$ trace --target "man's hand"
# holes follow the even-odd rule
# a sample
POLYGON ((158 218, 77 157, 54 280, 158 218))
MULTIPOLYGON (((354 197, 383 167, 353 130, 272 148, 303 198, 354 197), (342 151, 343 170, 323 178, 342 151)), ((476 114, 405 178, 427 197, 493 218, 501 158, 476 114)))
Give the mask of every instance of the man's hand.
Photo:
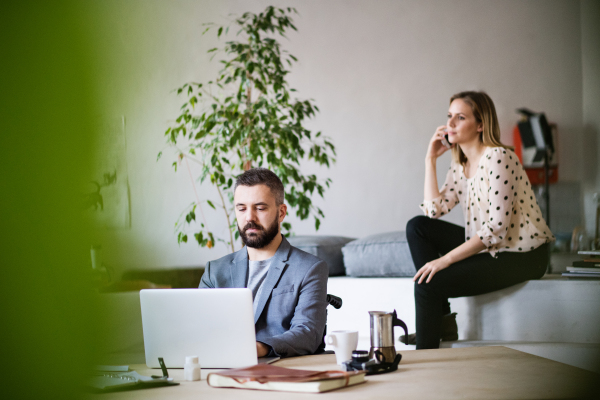
POLYGON ((258 357, 262 357, 266 356, 269 352, 270 350, 269 346, 268 346, 261 342, 256 342, 257 350, 257 355, 258 357))

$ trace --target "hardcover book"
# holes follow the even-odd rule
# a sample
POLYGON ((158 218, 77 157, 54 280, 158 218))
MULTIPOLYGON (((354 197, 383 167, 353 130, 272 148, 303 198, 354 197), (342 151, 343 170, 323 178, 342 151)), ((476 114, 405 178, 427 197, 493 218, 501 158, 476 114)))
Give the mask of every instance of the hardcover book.
POLYGON ((595 268, 600 271, 600 259, 596 260, 591 260, 575 261, 572 263, 572 267, 583 268, 595 268))
POLYGON ((600 274, 600 268, 592 267, 578 267, 575 266, 571 267, 567 267, 567 271, 570 272, 583 273, 587 273, 600 274))
POLYGON ((207 378, 208 384, 213 387, 235 388, 276 391, 306 392, 319 393, 354 385, 365 382, 365 371, 353 371, 349 372, 337 370, 323 371, 314 371, 285 368, 271 365, 260 364, 249 367, 210 373, 207 378))
POLYGON ((576 278, 584 278, 588 279, 592 278, 596 279, 600 279, 600 274, 586 273, 569 272, 565 272, 561 274, 563 277, 576 278))

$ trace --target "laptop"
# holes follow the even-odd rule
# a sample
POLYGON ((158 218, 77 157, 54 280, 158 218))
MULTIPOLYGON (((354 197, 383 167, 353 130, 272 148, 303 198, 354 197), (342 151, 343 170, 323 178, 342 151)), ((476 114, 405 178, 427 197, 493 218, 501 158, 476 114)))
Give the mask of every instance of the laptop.
MULTIPOLYGON (((201 368, 237 368, 258 364, 257 356, 252 294, 250 289, 232 289, 145 289, 140 291, 140 297, 146 365, 151 368, 160 368, 158 358, 162 357, 167 368, 183 368, 186 356, 198 356, 201 368)), ((260 358, 261 362, 274 362, 278 357, 260 358)))

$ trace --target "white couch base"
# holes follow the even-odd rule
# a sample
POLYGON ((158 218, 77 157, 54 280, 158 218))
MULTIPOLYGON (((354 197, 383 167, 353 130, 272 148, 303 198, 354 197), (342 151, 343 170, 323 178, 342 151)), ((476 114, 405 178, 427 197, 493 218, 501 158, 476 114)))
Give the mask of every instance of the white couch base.
MULTIPOLYGON (((571 280, 548 275, 540 280, 529 281, 506 289, 483 295, 466 298, 450 299, 452 311, 457 313, 460 340, 456 342, 442 342, 442 347, 456 347, 490 345, 502 345, 579 367, 600 372, 600 280, 571 280)), ((338 310, 328 307, 328 331, 341 330, 359 330, 359 349, 369 349, 369 310, 390 311, 397 309, 398 317, 406 322, 410 333, 415 332, 414 284, 411 278, 368 278, 334 277, 328 281, 328 292, 343 298, 343 307, 338 310)), ((415 346, 404 346, 397 339, 403 332, 397 327, 395 333, 397 350, 412 350, 415 346)))

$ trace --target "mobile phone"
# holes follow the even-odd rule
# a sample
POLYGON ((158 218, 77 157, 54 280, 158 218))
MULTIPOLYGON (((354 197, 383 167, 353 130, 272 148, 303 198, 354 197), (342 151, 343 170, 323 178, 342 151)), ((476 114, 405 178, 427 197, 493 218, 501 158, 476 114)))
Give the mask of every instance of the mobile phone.
POLYGON ((441 140, 441 142, 446 148, 451 149, 452 147, 453 146, 450 144, 448 139, 448 135, 446 134, 441 140))

